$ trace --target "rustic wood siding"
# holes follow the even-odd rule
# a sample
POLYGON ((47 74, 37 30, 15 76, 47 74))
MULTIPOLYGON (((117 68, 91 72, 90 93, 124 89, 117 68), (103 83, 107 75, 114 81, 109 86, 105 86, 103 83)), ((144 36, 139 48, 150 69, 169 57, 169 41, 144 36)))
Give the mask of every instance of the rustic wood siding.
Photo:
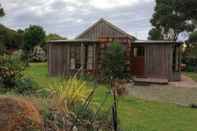
POLYGON ((127 37, 129 36, 113 28, 109 25, 104 22, 100 22, 94 26, 89 30, 80 36, 76 38, 81 39, 85 39, 96 40, 100 38, 101 37, 127 37))
POLYGON ((64 74, 66 71, 66 66, 64 65, 67 65, 67 58, 66 60, 67 54, 66 56, 67 52, 66 54, 67 50, 66 46, 67 48, 67 46, 60 44, 49 44, 48 47, 48 63, 49 69, 48 67, 49 73, 49 75, 53 75, 51 76, 58 75, 64 75, 64 74))
POLYGON ((168 45, 148 45, 150 46, 145 46, 145 76, 148 77, 159 78, 170 79, 172 74, 172 48, 173 50, 172 46, 168 45))
POLYGON ((89 71, 93 73, 95 73, 96 69, 96 48, 97 48, 95 43, 90 43, 92 44, 86 43, 87 44, 82 43, 78 42, 80 43, 62 43, 52 44, 48 44, 48 71, 50 76, 58 76, 71 75, 76 73, 80 69, 71 69, 71 54, 75 53, 74 54, 73 58, 74 58, 76 63, 76 60, 78 64, 81 64, 81 71, 87 71, 87 59, 85 53, 87 50, 85 49, 89 47, 90 46, 91 46, 93 50, 92 65, 92 70, 88 70, 89 71))

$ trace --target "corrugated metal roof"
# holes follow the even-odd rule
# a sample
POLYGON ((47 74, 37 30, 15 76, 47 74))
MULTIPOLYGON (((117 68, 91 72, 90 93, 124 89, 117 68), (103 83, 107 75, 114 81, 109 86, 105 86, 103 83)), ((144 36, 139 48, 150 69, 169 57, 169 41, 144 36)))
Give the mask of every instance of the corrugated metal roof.
POLYGON ((47 42, 50 43, 77 43, 90 42, 94 43, 99 42, 95 40, 81 39, 73 39, 71 40, 52 40, 47 42))
POLYGON ((181 44, 181 42, 172 41, 158 40, 137 40, 132 43, 137 44, 174 44, 178 43, 181 44))

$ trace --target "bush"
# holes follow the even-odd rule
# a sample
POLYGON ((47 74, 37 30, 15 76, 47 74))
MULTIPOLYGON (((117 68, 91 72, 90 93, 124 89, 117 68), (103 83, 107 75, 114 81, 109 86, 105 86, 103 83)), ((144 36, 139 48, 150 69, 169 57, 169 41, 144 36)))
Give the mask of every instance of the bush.
POLYGON ((103 65, 102 63, 103 71, 103 78, 108 81, 112 77, 114 79, 123 79, 128 77, 128 75, 126 69, 126 64, 123 46, 122 47, 119 43, 113 42, 106 50, 104 54, 103 63, 102 61, 103 65))
POLYGON ((16 81, 22 78, 23 76, 23 72, 25 68, 25 67, 24 63, 20 60, 20 57, 12 55, 4 55, 0 56, 0 83, 6 88, 14 88, 16 85, 16 81))
POLYGON ((21 94, 25 94, 28 95, 26 94, 31 94, 35 93, 38 88, 38 84, 30 79, 28 78, 24 78, 16 81, 16 85, 14 91, 17 93, 21 94))
POLYGON ((191 45, 187 47, 182 59, 182 61, 185 65, 186 63, 186 66, 185 71, 192 72, 197 72, 197 46, 195 45, 191 45))
POLYGON ((196 31, 192 33, 190 35, 190 42, 197 42, 197 31, 196 31))

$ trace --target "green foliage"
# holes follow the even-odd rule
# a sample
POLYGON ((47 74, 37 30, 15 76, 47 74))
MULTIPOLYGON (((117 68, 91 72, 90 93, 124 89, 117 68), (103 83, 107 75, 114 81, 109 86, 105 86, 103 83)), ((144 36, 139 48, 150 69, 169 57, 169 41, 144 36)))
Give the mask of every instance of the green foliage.
POLYGON ((0 17, 2 17, 6 14, 5 13, 0 3, 0 17))
POLYGON ((197 31, 196 31, 192 33, 190 35, 190 42, 197 42, 197 31))
POLYGON ((0 83, 2 83, 3 84, 5 88, 14 88, 15 84, 16 86, 16 81, 22 78, 24 69, 25 69, 25 65, 24 64, 19 57, 18 57, 11 55, 4 55, 0 56, 0 83))
POLYGON ((1 51, 0 52, 1 54, 5 52, 7 48, 8 49, 13 48, 18 49, 22 47, 23 45, 23 36, 18 33, 17 32, 6 27, 0 24, 0 47, 1 51))
POLYGON ((103 74, 103 78, 108 81, 109 79, 110 81, 111 77, 114 79, 123 79, 127 77, 126 68, 125 58, 123 46, 122 47, 119 43, 115 42, 114 42, 105 50, 104 55, 104 56, 102 64, 103 74))
POLYGON ((183 63, 186 64, 186 71, 191 72, 197 72, 197 46, 195 45, 191 45, 187 47, 185 52, 184 53, 182 60, 183 63))
POLYGON ((64 40, 68 39, 57 34, 50 34, 46 36, 46 41, 55 40, 64 40))
POLYGON ((13 91, 19 94, 31 95, 35 93, 37 93, 35 92, 39 89, 39 85, 35 82, 29 78, 24 78, 16 80, 16 85, 13 91))
POLYGON ((159 29, 153 28, 149 31, 149 34, 148 39, 151 40, 162 40, 163 39, 161 33, 161 31, 159 29))
POLYGON ((164 34, 168 33, 169 29, 173 29, 176 35, 177 34, 184 30, 193 31, 195 27, 194 21, 197 20, 197 9, 196 11, 197 1, 195 0, 156 0, 155 14, 154 12, 153 17, 151 20, 152 25, 156 28, 159 29, 164 29, 164 34), (188 21, 191 21, 191 23, 188 23, 188 21))
POLYGON ((24 44, 23 48, 25 55, 24 59, 26 59, 26 63, 28 64, 28 62, 29 62, 31 58, 31 54, 33 50, 34 47, 38 45, 42 45, 43 46, 45 42, 45 32, 43 28, 39 26, 35 25, 30 25, 29 27, 25 29, 24 34, 24 44))
POLYGON ((42 45, 44 43, 45 37, 45 32, 42 27, 35 25, 30 25, 29 27, 25 29, 24 34, 24 50, 28 51, 32 51, 35 46, 38 45, 42 45))

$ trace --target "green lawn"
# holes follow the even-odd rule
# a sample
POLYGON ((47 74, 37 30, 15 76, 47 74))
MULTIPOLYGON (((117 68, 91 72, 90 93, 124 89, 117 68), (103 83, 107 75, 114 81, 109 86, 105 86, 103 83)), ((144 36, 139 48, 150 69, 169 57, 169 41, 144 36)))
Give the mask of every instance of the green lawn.
POLYGON ((197 81, 197 73, 190 72, 186 72, 185 74, 190 77, 194 80, 197 81))
MULTIPOLYGON (((196 131, 197 129, 197 110, 185 107, 182 107, 172 104, 153 102, 143 100, 134 98, 132 97, 121 97, 119 100, 119 112, 118 114, 120 119, 121 127, 125 131, 196 131)), ((46 87, 55 82, 59 80, 58 78, 54 78, 48 77, 47 69, 47 65, 45 64, 31 64, 31 66, 25 71, 25 75, 32 78, 40 84, 41 86, 46 87)), ((105 94, 107 90, 104 86, 99 86, 96 93, 95 99, 97 102, 101 102, 104 98, 105 94)), ((109 106, 111 102, 111 98, 110 97, 105 106, 109 106)))

